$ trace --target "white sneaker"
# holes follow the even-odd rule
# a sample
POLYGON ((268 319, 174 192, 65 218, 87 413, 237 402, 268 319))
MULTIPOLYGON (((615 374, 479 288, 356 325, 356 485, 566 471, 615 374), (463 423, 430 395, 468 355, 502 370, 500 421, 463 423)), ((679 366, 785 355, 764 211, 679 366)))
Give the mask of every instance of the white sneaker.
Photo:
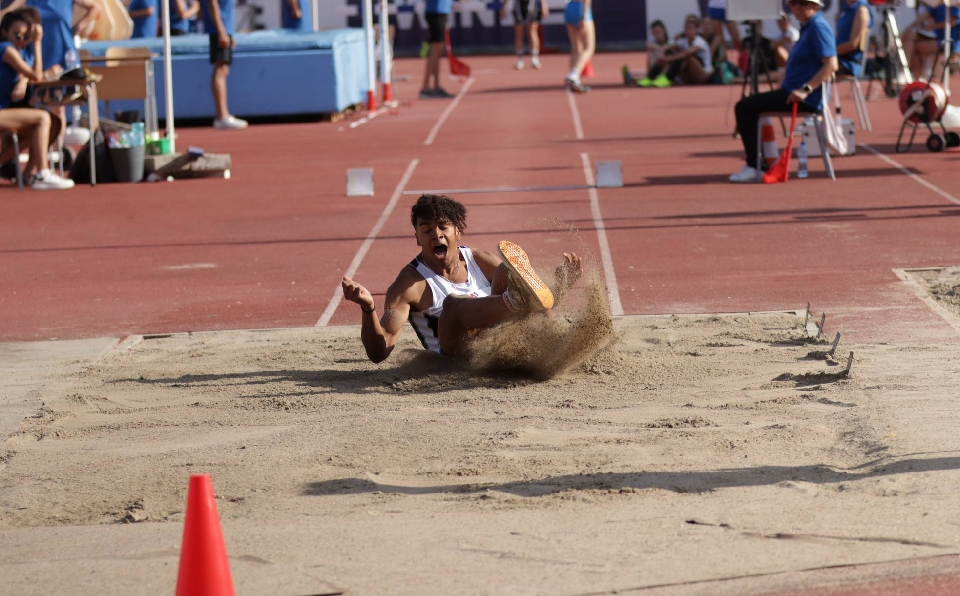
POLYGON ((219 119, 215 119, 214 122, 213 127, 218 130, 238 130, 246 128, 248 126, 248 122, 230 115, 225 118, 219 119))
POLYGON ((515 69, 518 70, 523 70, 525 66, 524 60, 522 58, 518 59, 515 65, 515 69))
POLYGON ((729 180, 733 183, 754 183, 758 181, 760 173, 758 170, 745 164, 741 170, 734 174, 730 175, 729 180))
POLYGON ((31 188, 35 190, 62 190, 74 187, 74 181, 63 178, 48 169, 37 171, 31 183, 31 188))
POLYGON ((542 64, 539 60, 538 58, 532 58, 531 63, 532 67, 535 69, 540 69, 542 68, 542 64))

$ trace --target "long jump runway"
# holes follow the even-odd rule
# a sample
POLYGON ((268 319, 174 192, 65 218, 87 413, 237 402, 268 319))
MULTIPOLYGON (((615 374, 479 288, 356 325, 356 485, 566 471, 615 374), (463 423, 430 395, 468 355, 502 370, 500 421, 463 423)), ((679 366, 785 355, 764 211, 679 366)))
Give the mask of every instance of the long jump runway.
MULTIPOLYGON (((857 155, 835 159, 837 183, 826 178, 819 158, 810 158, 811 178, 778 185, 731 185, 726 176, 742 167, 742 148, 731 132, 739 86, 642 90, 621 85, 620 64, 641 61, 638 54, 595 57, 596 78, 588 95, 571 95, 560 86, 567 57, 545 56, 543 71, 513 71, 511 57, 469 57, 476 76, 466 81, 443 81, 456 100, 415 101, 422 62, 399 61, 397 71, 415 79, 397 86, 402 106, 352 128, 359 116, 336 123, 263 124, 236 133, 182 128, 178 143, 233 155, 232 179, 83 187, 62 193, 19 192, 10 185, 0 189, 0 338, 11 352, 24 341, 114 339, 78 344, 78 358, 102 353, 125 336, 201 331, 355 325, 359 319, 356 305, 340 301, 339 280, 347 273, 371 289, 379 303, 398 270, 417 253, 408 211, 419 192, 445 192, 459 199, 469 208, 465 244, 492 251, 500 238, 523 245, 539 267, 551 268, 562 252, 573 250, 587 254, 592 272, 604 279, 613 315, 705 314, 803 310, 809 302, 816 319, 826 313, 825 333, 843 332, 849 343, 954 345, 960 338, 960 326, 921 290, 904 271, 959 265, 960 178, 957 153, 929 154, 920 143, 906 155, 893 151, 901 118, 893 100, 869 101, 873 132, 857 131, 857 155), (375 197, 345 197, 346 168, 374 167, 375 197), (623 162, 623 188, 594 188, 594 165, 603 159, 623 162)), ((636 588, 635 593, 749 593, 737 586, 705 585, 636 588)), ((955 593, 957 571, 944 563, 940 586, 955 593)), ((897 571, 875 571, 872 577, 897 577, 897 571)), ((848 96, 844 113, 855 113, 848 96)))

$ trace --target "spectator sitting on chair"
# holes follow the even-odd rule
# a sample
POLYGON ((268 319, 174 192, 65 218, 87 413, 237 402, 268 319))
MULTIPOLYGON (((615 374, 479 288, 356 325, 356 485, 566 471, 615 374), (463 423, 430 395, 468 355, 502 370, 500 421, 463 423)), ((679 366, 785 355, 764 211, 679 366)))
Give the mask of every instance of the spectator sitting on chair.
POLYGON ((796 42, 799 38, 800 32, 791 22, 789 16, 785 13, 781 13, 777 23, 779 33, 771 41, 771 47, 773 52, 777 67, 781 68, 785 67, 789 54, 796 42))
POLYGON ((162 1, 168 1, 170 16, 170 36, 181 36, 190 33, 190 22, 195 20, 200 10, 200 4, 198 0, 192 0, 188 5, 188 0, 159 0, 162 1))
POLYGON ((918 2, 916 10, 916 19, 906 27, 901 36, 905 53, 913 78, 919 80, 929 80, 932 68, 937 56, 939 49, 936 32, 932 28, 934 21, 932 14, 932 8, 923 2, 918 2))
POLYGON ((429 51, 426 64, 423 82, 419 95, 420 99, 439 98, 449 98, 454 96, 440 86, 439 64, 441 56, 444 50, 446 32, 450 13, 452 9, 452 0, 426 0, 425 19, 427 23, 429 51))
POLYGON ((800 113, 817 113, 822 107, 822 85, 837 70, 836 43, 832 28, 820 11, 823 7, 822 0, 790 0, 790 6, 794 16, 801 25, 800 36, 789 56, 780 89, 745 97, 736 104, 735 110, 737 130, 740 135, 745 152, 746 164, 740 171, 730 176, 730 181, 736 183, 751 183, 758 181, 760 165, 757 161, 757 135, 759 114, 767 112, 790 112, 796 103, 800 113))
POLYGON ((698 33, 700 22, 696 16, 689 16, 685 23, 684 36, 677 40, 675 44, 679 51, 665 57, 664 62, 669 65, 674 65, 673 69, 668 68, 668 77, 675 71, 684 84, 704 84, 710 82, 713 71, 710 46, 698 33))
POLYGON ((128 12, 133 24, 133 28, 131 38, 135 39, 140 38, 155 38, 158 34, 158 11, 157 0, 131 0, 128 6, 128 12))
POLYGON ((216 113, 213 125, 216 130, 238 130, 248 127, 248 122, 230 115, 227 98, 227 79, 232 61, 233 49, 236 45, 233 35, 233 0, 203 0, 204 28, 209 35, 210 53, 210 61, 213 66, 211 87, 216 113))
POLYGON ((861 72, 863 59, 868 40, 869 32, 873 25, 874 15, 872 8, 866 0, 846 0, 846 8, 838 16, 836 26, 837 53, 839 65, 838 75, 859 77, 861 72))
MULTIPOLYGON (((51 138, 51 114, 43 109, 28 107, 11 107, 16 102, 22 100, 26 85, 20 85, 19 80, 38 81, 44 77, 41 70, 43 29, 41 25, 32 23, 22 12, 14 10, 5 14, 0 22, 0 92, 0 130, 16 133, 22 141, 21 150, 27 147, 30 156, 23 173, 32 188, 38 190, 68 189, 74 186, 73 181, 60 177, 49 168, 47 153, 51 138), (26 49, 32 44, 32 52, 26 49)), ((20 158, 9 150, 0 155, 0 163, 20 158)))

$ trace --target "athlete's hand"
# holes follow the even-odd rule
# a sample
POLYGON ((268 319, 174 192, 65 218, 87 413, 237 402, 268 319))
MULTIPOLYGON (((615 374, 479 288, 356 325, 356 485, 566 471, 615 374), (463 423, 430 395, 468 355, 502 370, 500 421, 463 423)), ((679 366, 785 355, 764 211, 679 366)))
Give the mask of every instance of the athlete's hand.
POLYGON ((574 253, 563 253, 564 261, 555 271, 556 282, 558 290, 562 293, 569 289, 579 280, 583 273, 582 266, 582 259, 574 253))
POLYGON ((366 288, 347 277, 342 277, 342 286, 344 297, 346 300, 359 304, 362 310, 369 311, 375 307, 375 303, 373 297, 366 288))

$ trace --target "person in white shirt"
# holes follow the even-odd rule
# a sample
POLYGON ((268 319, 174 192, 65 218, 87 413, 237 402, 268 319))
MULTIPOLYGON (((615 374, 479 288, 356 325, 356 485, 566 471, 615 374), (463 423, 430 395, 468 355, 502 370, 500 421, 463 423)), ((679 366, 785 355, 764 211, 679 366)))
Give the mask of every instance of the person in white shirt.
POLYGON ((512 242, 500 241, 499 255, 458 245, 466 225, 466 208, 454 199, 440 195, 422 195, 410 211, 419 253, 401 271, 386 291, 382 316, 377 318, 374 296, 361 285, 346 277, 341 280, 344 298, 359 305, 362 312, 361 340, 369 359, 376 364, 385 360, 395 347, 405 324, 408 320, 426 350, 449 356, 464 356, 468 351, 471 339, 480 331, 539 312, 548 314, 557 299, 563 296, 582 275, 582 261, 575 253, 564 253, 564 259, 555 272, 555 284, 552 290, 537 275, 524 251, 512 242))
POLYGON ((678 75, 682 82, 688 84, 704 84, 709 82, 713 73, 713 67, 710 47, 707 43, 698 33, 701 21, 694 15, 689 15, 686 20, 683 37, 674 42, 679 51, 663 58, 668 63, 679 66, 678 75))
POLYGON ((777 22, 778 30, 778 35, 771 39, 771 44, 778 67, 783 68, 786 64, 790 52, 800 35, 799 29, 793 26, 788 15, 782 12, 777 22))

